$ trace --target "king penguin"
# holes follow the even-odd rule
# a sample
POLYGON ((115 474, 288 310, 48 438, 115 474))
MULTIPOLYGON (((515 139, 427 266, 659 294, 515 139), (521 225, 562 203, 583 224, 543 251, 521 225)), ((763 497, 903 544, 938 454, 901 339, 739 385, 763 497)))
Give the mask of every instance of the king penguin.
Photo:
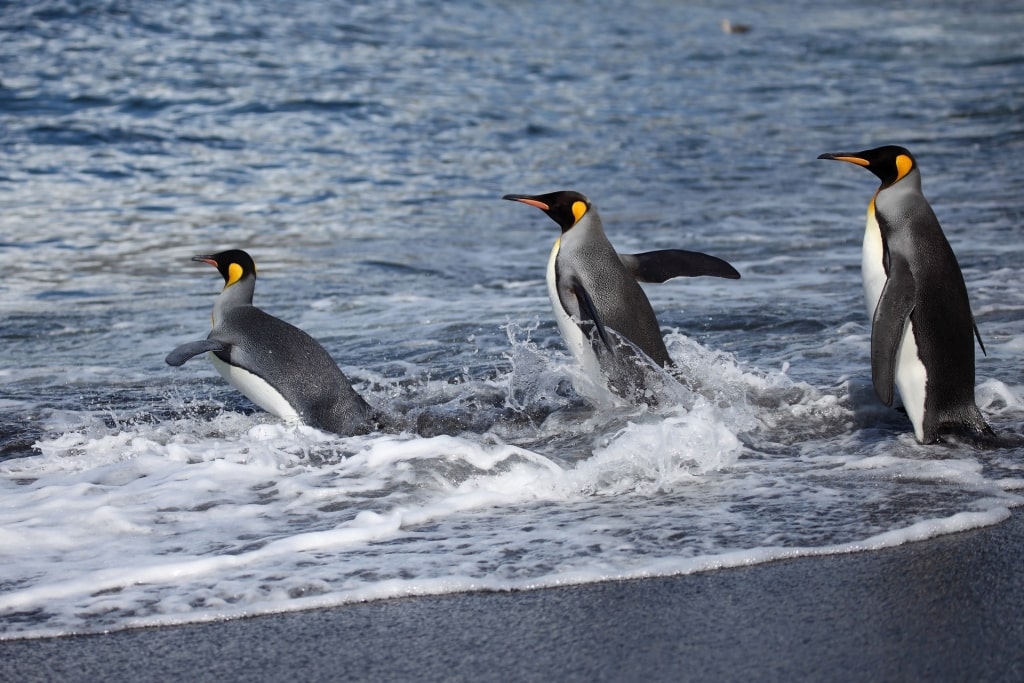
POLYGON ((352 387, 348 379, 324 348, 308 334, 252 305, 256 279, 256 266, 249 254, 241 250, 231 250, 211 255, 195 256, 192 260, 215 266, 225 280, 225 286, 215 302, 212 315, 212 330, 206 339, 183 344, 172 351, 165 359, 169 365, 180 366, 191 358, 206 352, 222 377, 264 410, 286 421, 296 421, 344 436, 370 431, 374 418, 374 411, 352 387))
POLYGON ((872 380, 876 394, 887 406, 893 403, 895 383, 919 443, 929 444, 962 437, 980 444, 996 437, 975 403, 975 337, 984 353, 984 347, 971 311, 965 282, 956 258, 929 203, 923 194, 917 161, 907 149, 899 146, 885 146, 853 153, 825 153, 818 158, 843 161, 865 167, 882 181, 868 206, 862 254, 862 275, 868 314, 872 322, 871 339, 872 380))
POLYGON ((598 212, 585 195, 574 191, 558 191, 539 195, 507 194, 502 199, 520 202, 540 209, 559 225, 561 232, 550 253, 547 269, 547 287, 559 330, 569 349, 590 377, 604 377, 609 388, 618 395, 650 403, 657 401, 647 392, 643 356, 662 368, 672 365, 655 314, 639 282, 659 283, 678 276, 711 276, 738 279, 741 275, 724 260, 698 252, 679 250, 664 250, 635 254, 618 254, 606 236, 598 212))

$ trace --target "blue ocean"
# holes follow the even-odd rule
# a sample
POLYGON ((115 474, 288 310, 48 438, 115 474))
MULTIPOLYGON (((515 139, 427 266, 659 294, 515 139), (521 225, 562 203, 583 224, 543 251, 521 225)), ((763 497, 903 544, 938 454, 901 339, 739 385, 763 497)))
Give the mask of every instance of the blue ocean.
POLYGON ((0 6, 0 640, 210 621, 414 595, 517 590, 706 571, 800 556, 863 552, 998 523, 1024 501, 1024 450, 917 444, 906 416, 875 398, 860 263, 865 211, 879 181, 864 169, 816 157, 898 143, 915 153, 927 195, 959 259, 987 355, 977 354, 976 402, 997 433, 1024 433, 1024 245, 1024 7, 996 0, 884 3, 795 0, 741 8, 731 3, 632 2, 228 1, 41 0, 0 6), (504 194, 577 190, 591 198, 616 249, 626 254, 674 247, 710 253, 734 264, 743 279, 682 278, 645 286, 684 386, 654 407, 624 403, 583 372, 559 336, 545 284, 545 267, 559 227, 537 210, 500 199, 504 194), (369 402, 391 416, 395 429, 347 438, 282 421, 252 405, 201 357, 175 369, 163 359, 177 345, 205 337, 222 278, 192 256, 234 248, 250 252, 259 271, 255 304, 318 338, 369 402), (752 26, 746 34, 725 33, 722 18, 752 26))

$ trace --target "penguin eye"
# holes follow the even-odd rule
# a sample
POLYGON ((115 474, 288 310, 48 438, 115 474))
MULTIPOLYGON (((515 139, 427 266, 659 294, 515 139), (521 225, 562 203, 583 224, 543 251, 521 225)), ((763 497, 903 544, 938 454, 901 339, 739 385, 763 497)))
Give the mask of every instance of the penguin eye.
POLYGON ((903 178, 913 167, 913 161, 907 155, 901 154, 896 157, 895 161, 897 172, 897 181, 903 178))
POLYGON ((581 201, 574 201, 571 207, 571 210, 576 223, 586 214, 587 210, 587 206, 585 202, 581 201))
POLYGON ((228 275, 225 287, 235 283, 241 279, 243 275, 243 269, 238 263, 231 263, 228 267, 228 275))

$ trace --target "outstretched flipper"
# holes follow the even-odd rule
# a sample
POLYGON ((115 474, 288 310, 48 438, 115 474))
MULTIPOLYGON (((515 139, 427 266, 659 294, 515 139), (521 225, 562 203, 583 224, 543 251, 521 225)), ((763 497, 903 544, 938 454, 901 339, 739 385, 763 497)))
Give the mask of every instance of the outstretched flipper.
POLYGON ((595 328, 598 336, 603 344, 603 348, 594 340, 594 350, 599 356, 604 349, 611 353, 615 352, 609 335, 601 320, 594 302, 579 278, 573 276, 569 278, 568 286, 569 292, 575 297, 577 305, 577 322, 586 337, 591 338, 595 328))
POLYGON ((167 364, 177 367, 182 365, 187 361, 194 357, 207 352, 228 351, 230 347, 228 343, 213 339, 206 339, 187 343, 179 346, 169 353, 165 360, 167 364))
POLYGON ((888 278, 880 296, 872 321, 871 353, 872 378, 875 392, 885 405, 891 406, 893 401, 898 350, 911 314, 914 310, 916 297, 916 285, 908 263, 904 258, 892 258, 888 278))
POLYGON ((740 274, 733 266, 719 258, 698 252, 675 249, 668 249, 635 254, 619 254, 619 258, 627 270, 640 282, 661 283, 676 277, 687 277, 710 276, 732 279, 740 279, 740 274))

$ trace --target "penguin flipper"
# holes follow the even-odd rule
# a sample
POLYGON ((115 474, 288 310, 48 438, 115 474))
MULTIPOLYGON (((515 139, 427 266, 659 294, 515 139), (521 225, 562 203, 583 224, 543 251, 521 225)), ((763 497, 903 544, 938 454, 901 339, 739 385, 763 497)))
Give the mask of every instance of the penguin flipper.
POLYGON ((600 346, 594 338, 595 353, 599 353, 605 350, 610 353, 614 353, 614 348, 607 330, 602 322, 592 298, 578 277, 573 276, 568 279, 567 287, 569 292, 574 295, 577 305, 577 323, 587 337, 592 337, 593 332, 596 328, 598 338, 603 342, 600 346))
POLYGON ((677 249, 667 249, 635 254, 619 254, 620 262, 639 282, 662 283, 669 279, 682 276, 687 277, 711 276, 737 280, 741 277, 738 271, 725 260, 704 253, 677 249))
POLYGON ((898 350, 911 314, 914 310, 916 298, 916 283, 906 260, 899 258, 892 258, 889 275, 878 301, 872 321, 871 346, 871 361, 873 385, 877 395, 885 405, 891 406, 893 401, 898 350))
POLYGON ((165 359, 166 364, 177 367, 180 366, 192 358, 207 352, 227 352, 231 346, 227 343, 214 339, 205 339, 197 341, 191 342, 179 346, 169 353, 165 359))

